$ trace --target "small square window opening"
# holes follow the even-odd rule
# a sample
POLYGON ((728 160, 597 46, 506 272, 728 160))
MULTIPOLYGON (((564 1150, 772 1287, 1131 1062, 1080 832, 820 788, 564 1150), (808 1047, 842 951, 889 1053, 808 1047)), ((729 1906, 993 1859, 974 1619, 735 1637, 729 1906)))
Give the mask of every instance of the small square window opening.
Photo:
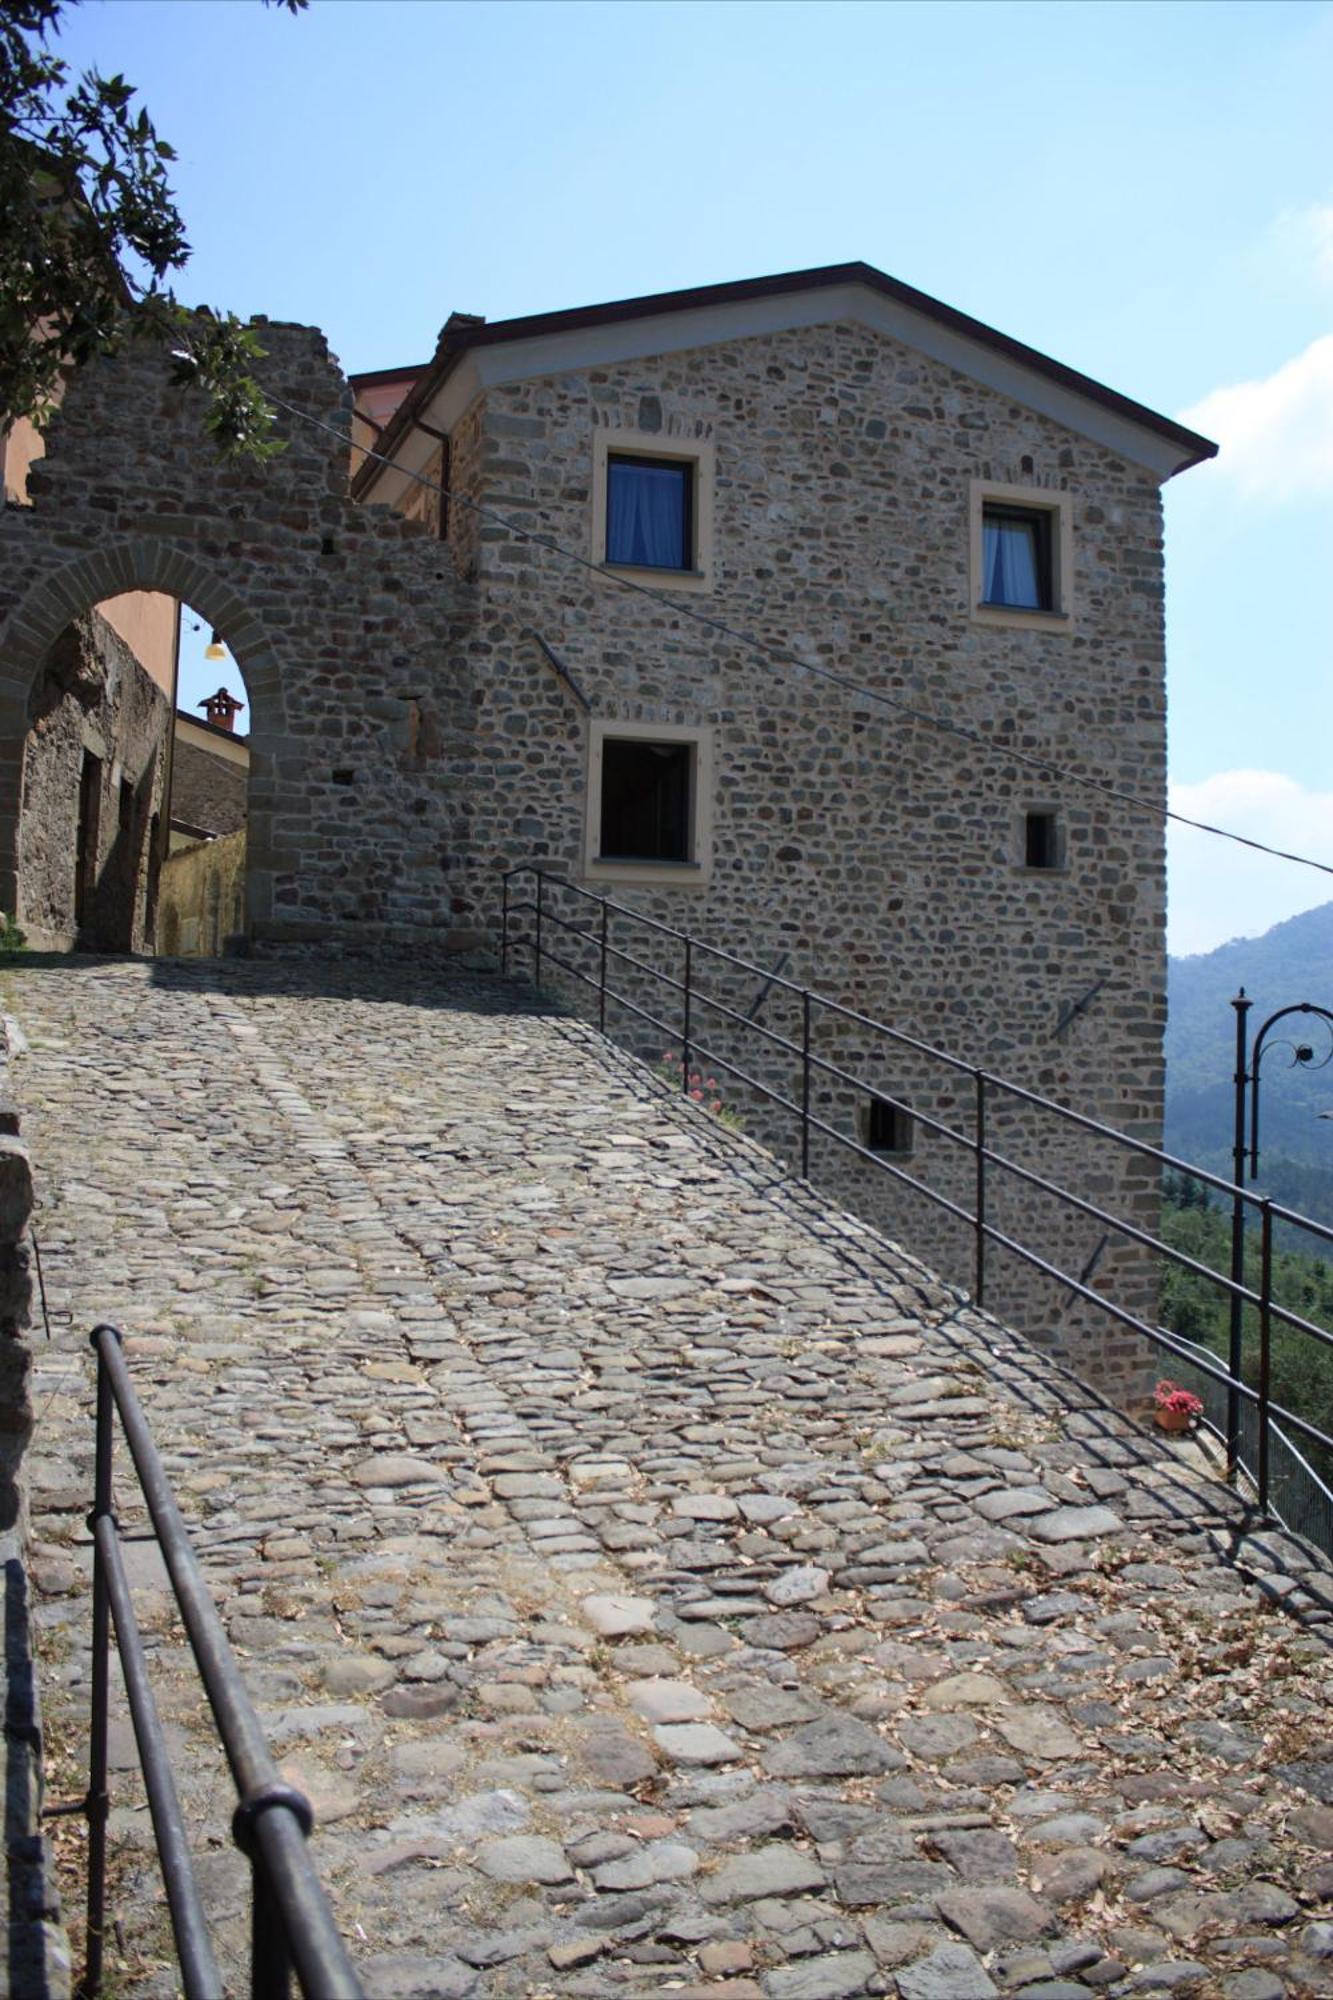
POLYGON ((598 860, 603 861, 648 861, 688 863, 694 859, 691 840, 695 775, 695 746, 690 742, 605 738, 602 748, 601 804, 598 860))
POLYGON ((863 1114, 864 1143, 870 1152, 888 1154, 909 1154, 913 1149, 914 1120, 905 1108, 888 1100, 876 1097, 869 1100, 863 1114))
POLYGON ((589 726, 584 851, 584 868, 589 880, 660 883, 693 888, 706 885, 712 869, 714 735, 710 726, 592 719, 589 726))
POLYGON ((1030 811, 1025 815, 1024 830, 1024 865, 1031 869, 1058 869, 1062 864, 1060 829, 1057 815, 1052 811, 1030 811))
POLYGON ((610 454, 607 460, 607 499, 605 557, 607 563, 679 571, 694 569, 694 463, 610 454))
POLYGON ((988 503, 983 506, 982 533, 982 602, 987 605, 1021 610, 1052 611, 1056 608, 1053 589, 1052 516, 1049 511, 988 503))

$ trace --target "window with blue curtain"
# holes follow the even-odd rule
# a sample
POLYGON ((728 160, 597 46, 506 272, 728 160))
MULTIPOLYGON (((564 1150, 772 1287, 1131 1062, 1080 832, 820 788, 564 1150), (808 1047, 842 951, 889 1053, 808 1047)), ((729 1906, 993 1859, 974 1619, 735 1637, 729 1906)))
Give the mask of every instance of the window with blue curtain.
POLYGON ((983 508, 982 603, 1010 608, 1049 611, 1054 610, 1050 512, 988 505, 983 508))
POLYGON ((693 570, 693 463, 608 454, 605 560, 609 563, 682 571, 693 570))

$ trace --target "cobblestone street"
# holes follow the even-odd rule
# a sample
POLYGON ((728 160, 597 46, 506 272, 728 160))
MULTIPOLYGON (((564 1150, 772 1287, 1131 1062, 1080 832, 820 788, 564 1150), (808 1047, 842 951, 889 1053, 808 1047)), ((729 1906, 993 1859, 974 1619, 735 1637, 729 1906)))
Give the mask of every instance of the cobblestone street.
MULTIPOLYGON (((680 1102, 582 1023, 535 1013, 496 980, 296 964, 69 961, 5 971, 0 996, 28 1042, 10 1069, 41 1194, 39 1229, 54 1336, 39 1346, 31 1465, 37 1641, 56 1795, 78 1796, 86 1728, 92 1323, 121 1325, 139 1389, 276 1754, 316 1805, 314 1856, 371 1997, 695 1994, 714 2000, 984 2000, 1166 1991, 1229 2000, 1333 1994, 1333 1746, 1329 1724, 1330 1573, 1279 1532, 1250 1535, 1226 1490, 1117 1417, 878 1238, 783 1175, 767 1155, 680 1102)), ((241 1991, 248 1945, 248 1871, 229 1843, 231 1793, 150 1544, 127 1550, 224 1958, 241 1991)), ((113 1890, 125 1992, 170 1995, 162 1898, 124 1709, 114 1729, 113 1890)))

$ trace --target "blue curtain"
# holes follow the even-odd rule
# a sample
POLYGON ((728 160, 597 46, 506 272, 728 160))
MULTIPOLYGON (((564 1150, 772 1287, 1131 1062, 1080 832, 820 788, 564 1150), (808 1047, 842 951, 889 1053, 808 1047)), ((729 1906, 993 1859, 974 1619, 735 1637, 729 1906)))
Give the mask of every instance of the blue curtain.
POLYGON ((1021 608, 1043 609, 1037 543, 1038 525, 1032 520, 987 518, 983 527, 983 603, 1021 608))
POLYGON ((689 566, 689 553, 685 547, 687 465, 676 468, 611 459, 608 466, 607 562, 684 570, 689 566))

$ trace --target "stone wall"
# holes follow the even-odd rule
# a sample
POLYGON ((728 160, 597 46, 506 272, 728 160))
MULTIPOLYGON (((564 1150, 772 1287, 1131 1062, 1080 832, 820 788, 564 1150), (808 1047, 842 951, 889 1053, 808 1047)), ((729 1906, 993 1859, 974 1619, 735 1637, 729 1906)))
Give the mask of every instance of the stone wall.
POLYGON ((32 1245, 28 1229, 34 1204, 31 1165, 19 1131, 18 1115, 8 1099, 0 1099, 0 1532, 23 1526, 19 1470, 32 1430, 32 1412, 27 1388, 31 1362, 26 1337, 30 1322, 33 1291, 32 1245))
POLYGON ((170 704, 127 645, 103 618, 92 612, 68 626, 49 651, 31 691, 24 748, 19 918, 33 946, 121 951, 151 948, 152 912, 163 805, 170 704))
MULTIPOLYGON (((659 430, 665 446, 706 436, 716 452, 715 588, 680 602, 763 642, 770 654, 691 622, 675 604, 621 591, 486 518, 474 530, 488 657, 477 678, 479 766, 473 863, 480 899, 502 864, 524 858, 581 877, 589 720, 526 635, 534 628, 559 653, 598 716, 634 723, 711 726, 717 746, 713 870, 705 886, 614 886, 617 899, 770 966, 898 1029, 1151 1141, 1158 1136, 1164 1008, 1163 824, 1016 759, 1014 751, 1162 803, 1165 759, 1160 497, 1155 478, 1140 467, 877 333, 830 325, 491 389, 473 417, 478 449, 456 453, 454 483, 471 476, 471 496, 571 550, 588 551, 595 430, 659 430), (974 478, 1064 496, 1073 517, 1073 614, 1066 629, 994 629, 970 617, 969 486, 974 478), (1046 872, 1025 868, 1016 841, 1027 809, 1061 814, 1066 865, 1046 872), (820 681, 788 656, 821 663, 906 705, 895 711, 820 681), (910 708, 980 732, 980 744, 912 718, 910 708)), ((1126 1155, 1104 1160, 1073 1127, 1054 1131, 1011 1104, 1001 1134, 1028 1171, 1052 1173, 1142 1225, 1156 1218, 1154 1177, 1126 1155)), ((995 1210, 1070 1271, 1133 1287, 1136 1303, 1152 1311, 1152 1276, 1096 1223, 1012 1179, 995 1210)), ((1068 1294, 996 1270, 992 1302, 1022 1325, 1060 1331, 1114 1388, 1136 1397, 1152 1371, 1137 1340, 1070 1316, 1068 1294)), ((968 1231, 827 1147, 817 1168, 835 1189, 961 1280, 971 1267, 968 1231)), ((822 1052, 944 1122, 972 1116, 957 1075, 828 1020, 822 1052)), ((912 1169, 966 1207, 975 1168, 957 1146, 919 1131, 912 1169)), ((743 1106, 750 1128, 792 1155, 791 1119, 755 1101, 743 1106)), ((716 973, 718 996, 744 1013, 754 1003, 756 980, 716 973)), ((791 1093, 791 1060, 778 1050, 760 1058, 773 1085, 791 1093)), ((825 1084, 829 1120, 853 1132, 857 1108, 825 1084)), ((769 998, 764 1023, 799 1041, 793 1012, 769 998)), ((727 1055, 729 1029, 715 1021, 712 1046, 727 1055)))
POLYGON ((244 939, 246 831, 243 826, 232 833, 179 850, 166 860, 161 875, 157 948, 162 956, 220 956, 244 939))
POLYGON ((316 421, 281 418, 287 449, 263 469, 216 459, 203 437, 201 398, 171 385, 169 357, 147 345, 79 371, 29 480, 30 506, 0 510, 0 908, 12 908, 20 871, 16 826, 29 693, 50 645, 70 622, 102 598, 136 588, 165 591, 189 603, 223 635, 243 674, 252 720, 247 929, 264 945, 455 937, 473 915, 457 882, 465 840, 471 716, 470 666, 461 638, 466 605, 447 549, 423 526, 349 501, 346 490, 350 397, 320 335, 309 329, 263 325, 264 377, 278 395, 316 421))
POLYGON ((69 1964, 42 1821, 44 1797, 41 1711, 31 1646, 28 1564, 28 1514, 23 1462, 32 1434, 30 1329, 34 1291, 33 1240, 30 1227, 34 1204, 31 1164, 20 1134, 18 1114, 5 1092, 9 1057, 7 1023, 0 1015, 0 1567, 4 1581, 3 1617, 5 1684, 3 1804, 6 1941, 0 1960, 0 1994, 43 2000, 63 2000, 69 1990, 69 1964))

